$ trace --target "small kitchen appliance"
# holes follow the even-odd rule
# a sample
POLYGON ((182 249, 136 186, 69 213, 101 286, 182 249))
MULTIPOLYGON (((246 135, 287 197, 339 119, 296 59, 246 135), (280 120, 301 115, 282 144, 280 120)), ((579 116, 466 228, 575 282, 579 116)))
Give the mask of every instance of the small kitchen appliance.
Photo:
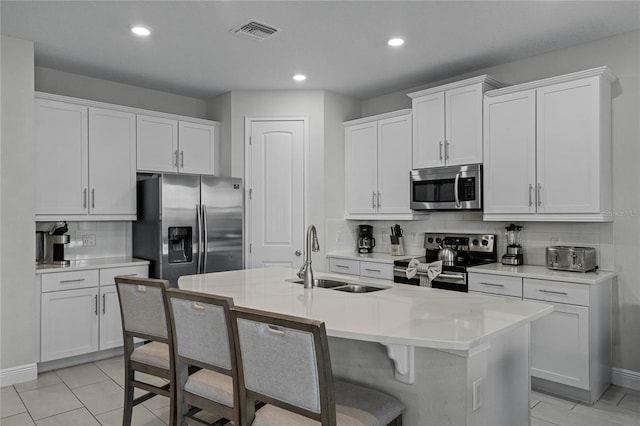
POLYGON ((585 272, 597 269, 596 260, 596 253, 594 248, 590 247, 558 246, 546 247, 546 263, 549 270, 560 270, 580 272, 585 272))
POLYGON ((410 208, 416 210, 482 210, 482 164, 477 164, 469 165, 423 169, 415 169, 410 172, 410 193, 411 199, 410 208))
POLYGON ((61 265, 65 266, 70 264, 70 261, 64 259, 64 245, 70 243, 70 236, 64 233, 68 231, 68 227, 66 222, 56 222, 45 236, 46 243, 45 246, 44 259, 46 264, 61 265))
POLYGON ((502 264, 507 265, 513 265, 515 266, 523 264, 523 249, 521 245, 521 237, 520 233, 523 227, 511 223, 506 229, 505 235, 507 244, 506 251, 501 260, 502 264))
MULTIPOLYGON (((425 233, 424 240, 425 256, 416 259, 422 263, 430 263, 439 260, 443 248, 449 259, 453 254, 453 262, 443 263, 442 272, 431 281, 431 287, 463 292, 468 292, 467 267, 497 262, 496 245, 496 236, 492 234, 457 234, 425 233)), ((394 262, 394 282, 420 286, 421 271, 412 278, 408 279, 406 273, 411 258, 399 260, 394 262)))
POLYGON ((35 257, 36 265, 45 264, 45 237, 46 231, 35 231, 35 257))
POLYGON ((358 225, 358 232, 357 249, 359 253, 371 253, 375 245, 375 239, 373 236, 373 227, 370 225, 358 225))

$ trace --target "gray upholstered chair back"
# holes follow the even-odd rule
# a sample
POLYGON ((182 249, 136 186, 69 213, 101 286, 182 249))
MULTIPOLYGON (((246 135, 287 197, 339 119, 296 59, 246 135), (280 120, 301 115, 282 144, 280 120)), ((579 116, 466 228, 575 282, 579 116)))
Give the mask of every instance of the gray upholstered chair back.
POLYGON ((220 297, 174 289, 170 289, 167 293, 174 326, 174 343, 179 356, 209 364, 228 370, 232 369, 232 352, 230 348, 230 325, 228 321, 228 308, 234 304, 230 298, 220 297))
POLYGON ((232 315, 239 353, 238 358, 241 383, 247 396, 260 400, 260 396, 266 396, 269 403, 278 401, 311 413, 320 414, 323 410, 327 410, 333 398, 333 383, 324 323, 305 319, 242 308, 233 308, 232 315))
POLYGON ((164 292, 168 286, 168 281, 144 278, 124 277, 115 277, 122 314, 123 329, 127 332, 167 339, 168 335, 167 318, 164 301, 164 292))

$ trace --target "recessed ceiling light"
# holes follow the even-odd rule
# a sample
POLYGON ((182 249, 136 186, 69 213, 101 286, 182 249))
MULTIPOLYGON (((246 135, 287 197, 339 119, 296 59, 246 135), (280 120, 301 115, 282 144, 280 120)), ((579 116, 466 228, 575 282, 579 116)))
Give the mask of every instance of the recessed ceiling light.
POLYGON ((402 46, 404 43, 404 39, 400 38, 392 38, 387 41, 389 46, 396 47, 402 46))
POLYGON ((306 80, 306 75, 302 74, 293 74, 292 77, 294 80, 300 82, 306 80))
POLYGON ((131 31, 136 35, 145 37, 150 35, 151 33, 150 29, 146 27, 142 26, 135 26, 131 28, 131 31))

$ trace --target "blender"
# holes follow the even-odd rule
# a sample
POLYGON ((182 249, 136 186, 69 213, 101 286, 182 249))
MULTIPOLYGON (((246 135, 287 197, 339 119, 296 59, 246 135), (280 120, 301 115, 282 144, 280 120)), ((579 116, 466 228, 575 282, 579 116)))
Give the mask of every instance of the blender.
POLYGON ((505 235, 507 244, 506 251, 501 260, 502 264, 507 265, 523 265, 523 249, 521 245, 520 233, 523 227, 511 223, 506 229, 505 235))

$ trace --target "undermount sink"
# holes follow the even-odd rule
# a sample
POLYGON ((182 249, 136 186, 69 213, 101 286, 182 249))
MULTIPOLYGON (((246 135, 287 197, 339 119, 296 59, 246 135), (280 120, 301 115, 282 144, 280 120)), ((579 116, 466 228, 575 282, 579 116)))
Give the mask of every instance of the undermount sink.
MULTIPOLYGON (((370 286, 359 284, 355 284, 339 281, 328 279, 314 279, 314 286, 317 287, 332 289, 345 292, 356 293, 364 293, 373 292, 381 290, 384 290, 384 288, 370 286)), ((292 279, 287 281, 298 284, 303 284, 303 280, 299 279, 292 279)))

